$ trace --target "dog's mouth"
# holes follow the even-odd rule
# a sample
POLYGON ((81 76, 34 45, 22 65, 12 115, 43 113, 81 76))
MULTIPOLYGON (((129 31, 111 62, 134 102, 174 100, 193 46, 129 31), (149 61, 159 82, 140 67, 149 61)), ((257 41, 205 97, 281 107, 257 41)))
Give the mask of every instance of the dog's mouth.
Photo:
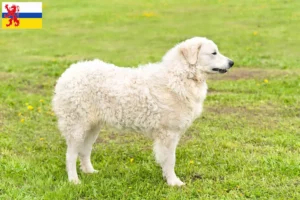
POLYGON ((216 71, 220 73, 226 73, 227 71, 227 69, 214 68, 211 70, 216 71))

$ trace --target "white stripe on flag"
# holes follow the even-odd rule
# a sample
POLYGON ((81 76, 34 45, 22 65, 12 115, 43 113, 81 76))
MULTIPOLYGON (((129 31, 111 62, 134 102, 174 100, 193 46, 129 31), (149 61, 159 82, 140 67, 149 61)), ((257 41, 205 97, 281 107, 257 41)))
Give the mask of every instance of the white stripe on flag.
POLYGON ((9 7, 14 4, 20 7, 20 13, 42 13, 42 2, 2 2, 2 13, 7 13, 7 9, 5 7, 6 4, 8 4, 8 8, 9 7))

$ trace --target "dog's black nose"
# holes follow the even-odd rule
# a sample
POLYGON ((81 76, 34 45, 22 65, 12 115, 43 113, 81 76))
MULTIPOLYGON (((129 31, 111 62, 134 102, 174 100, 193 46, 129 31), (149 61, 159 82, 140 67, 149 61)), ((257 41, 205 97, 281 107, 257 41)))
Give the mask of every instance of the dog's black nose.
POLYGON ((234 64, 235 63, 231 60, 229 60, 229 67, 231 68, 234 64))

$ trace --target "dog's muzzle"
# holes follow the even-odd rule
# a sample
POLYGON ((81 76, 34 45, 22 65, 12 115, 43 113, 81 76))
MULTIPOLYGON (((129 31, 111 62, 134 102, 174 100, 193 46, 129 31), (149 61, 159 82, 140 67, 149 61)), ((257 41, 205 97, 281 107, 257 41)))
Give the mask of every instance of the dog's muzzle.
POLYGON ((229 66, 228 69, 213 68, 213 69, 211 70, 216 71, 220 73, 226 73, 230 67, 231 68, 234 64, 235 63, 231 60, 229 60, 228 65, 229 66))
POLYGON ((226 73, 227 71, 227 69, 214 68, 211 70, 216 71, 220 73, 226 73))

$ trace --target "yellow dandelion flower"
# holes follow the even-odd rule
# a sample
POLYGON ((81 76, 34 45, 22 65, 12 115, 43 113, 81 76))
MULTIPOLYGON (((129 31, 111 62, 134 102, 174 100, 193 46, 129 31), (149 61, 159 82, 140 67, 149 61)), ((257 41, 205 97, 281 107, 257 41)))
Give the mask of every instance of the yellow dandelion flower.
POLYGON ((29 105, 27 107, 28 110, 33 110, 33 106, 29 105))
POLYGON ((194 161, 192 160, 191 159, 189 163, 191 164, 194 164, 194 161))
POLYGON ((40 141, 43 141, 44 139, 45 138, 40 138, 40 141))
POLYGON ((21 123, 25 123, 23 122, 26 120, 22 119, 20 121, 21 123))
POLYGON ((255 31, 253 33, 254 36, 258 35, 258 33, 259 32, 255 31))
POLYGON ((134 160, 134 158, 131 158, 130 160, 131 164, 134 160))
POLYGON ((19 114, 18 112, 18 116, 21 116, 22 115, 21 111, 19 114))
POLYGON ((264 83, 269 83, 268 79, 264 79, 264 83))
POLYGON ((142 16, 143 15, 145 17, 151 17, 155 16, 155 13, 151 12, 143 12, 142 16))
POLYGON ((42 99, 38 100, 42 103, 45 101, 42 99))

